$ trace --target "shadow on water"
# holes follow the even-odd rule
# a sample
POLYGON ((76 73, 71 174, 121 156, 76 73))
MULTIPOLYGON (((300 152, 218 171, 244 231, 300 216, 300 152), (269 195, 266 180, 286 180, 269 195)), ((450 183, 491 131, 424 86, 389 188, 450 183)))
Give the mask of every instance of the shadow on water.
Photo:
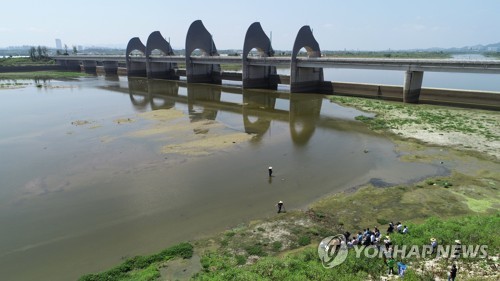
POLYGON ((229 111, 241 115, 245 132, 256 136, 250 141, 256 143, 270 129, 272 120, 288 121, 292 141, 299 146, 306 145, 313 135, 320 117, 321 109, 324 99, 324 95, 310 94, 295 94, 285 97, 274 91, 251 90, 202 84, 188 84, 176 81, 156 80, 149 80, 142 78, 128 78, 128 89, 131 102, 136 109, 142 111, 149 109, 153 110, 174 108, 177 103, 187 105, 190 122, 196 122, 204 120, 216 120, 219 111, 229 111), (220 98, 227 92, 240 95, 242 102, 232 102, 224 101, 220 98), (281 99, 289 103, 289 110, 275 108, 277 99, 281 99), (187 90, 187 95, 179 95, 180 88, 187 90))

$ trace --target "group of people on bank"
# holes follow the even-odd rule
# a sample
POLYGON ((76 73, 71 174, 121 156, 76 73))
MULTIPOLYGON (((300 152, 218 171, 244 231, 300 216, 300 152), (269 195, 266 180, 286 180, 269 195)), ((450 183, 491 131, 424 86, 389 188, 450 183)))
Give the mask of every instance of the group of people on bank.
MULTIPOLYGON (((392 221, 389 224, 385 236, 382 235, 378 227, 375 226, 373 229, 367 228, 360 231, 351 238, 351 234, 347 230, 344 234, 348 248, 352 248, 357 245, 376 247, 378 250, 383 252, 382 256, 385 264, 387 267, 387 275, 395 274, 394 266, 397 265, 397 273, 400 277, 404 276, 407 267, 402 261, 396 262, 394 255, 394 250, 390 235, 397 233, 403 235, 409 235, 409 228, 398 221, 395 225, 392 221)), ((456 264, 453 263, 448 274, 448 281, 454 281, 458 271, 456 264)), ((456 243, 452 258, 456 259, 460 256, 461 250, 461 243, 459 240, 455 240, 456 243)), ((436 254, 438 243, 436 238, 431 238, 432 254, 436 254)))

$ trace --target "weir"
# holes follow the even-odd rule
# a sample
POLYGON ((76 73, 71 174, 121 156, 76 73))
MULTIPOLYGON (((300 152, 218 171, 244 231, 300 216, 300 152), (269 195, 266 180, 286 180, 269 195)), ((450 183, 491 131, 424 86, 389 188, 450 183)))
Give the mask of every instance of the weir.
MULTIPOLYGON (((85 71, 95 73, 97 63, 102 64, 106 74, 116 75, 119 64, 126 63, 127 75, 133 77, 144 77, 171 80, 179 80, 179 76, 185 76, 188 83, 200 83, 221 84, 222 80, 242 81, 242 88, 276 89, 278 84, 290 84, 290 93, 347 94, 400 100, 406 103, 417 103, 422 101, 422 95, 436 99, 436 103, 443 101, 434 91, 422 88, 424 72, 447 72, 500 74, 500 60, 488 60, 467 61, 432 59, 385 59, 353 58, 334 58, 322 57, 320 47, 309 26, 302 26, 295 39, 291 57, 276 57, 269 38, 263 30, 259 22, 252 23, 246 32, 242 56, 220 56, 212 36, 200 20, 192 22, 188 30, 185 43, 186 56, 175 55, 170 43, 165 40, 159 31, 151 33, 145 46, 137 36, 128 42, 125 56, 57 56, 53 57, 62 69, 79 72, 82 64, 85 71), (324 81, 323 68, 343 68, 405 71, 403 87, 324 81), (240 65, 243 72, 221 72, 221 65, 240 65), (289 67, 291 76, 277 75, 275 67, 289 67), (185 63, 185 70, 178 68, 179 63, 185 63), (308 55, 304 58, 300 53, 303 48, 308 55), (159 50, 161 55, 153 54, 154 50, 159 50)), ((461 99, 459 103, 477 100, 473 93, 477 93, 482 106, 500 110, 500 92, 466 91, 456 90, 461 99)), ((452 89, 446 95, 452 97, 452 89)), ((432 104, 433 100, 423 99, 432 104)))

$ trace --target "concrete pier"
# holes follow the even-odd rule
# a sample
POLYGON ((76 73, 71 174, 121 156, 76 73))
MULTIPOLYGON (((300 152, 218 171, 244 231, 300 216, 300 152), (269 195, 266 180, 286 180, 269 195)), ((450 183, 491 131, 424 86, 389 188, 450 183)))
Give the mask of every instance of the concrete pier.
POLYGON ((248 29, 245 38, 242 56, 242 76, 243 88, 277 89, 277 85, 276 81, 272 79, 272 75, 276 75, 276 67, 268 65, 250 65, 248 57, 253 48, 257 49, 260 58, 272 57, 274 55, 274 51, 272 48, 270 40, 267 36, 258 22, 254 22, 248 29))
POLYGON ((308 58, 317 58, 321 57, 321 53, 318 42, 315 39, 309 26, 303 26, 298 33, 293 47, 291 59, 290 91, 291 93, 300 92, 313 92, 320 93, 323 80, 323 69, 320 67, 303 67, 299 66, 297 56, 302 48, 306 49, 308 58))
POLYGON ((403 91, 403 102, 408 103, 418 103, 421 90, 422 86, 423 76, 423 71, 406 71, 405 76, 403 91))
POLYGON ((185 60, 186 66, 186 75, 188 83, 204 83, 221 84, 220 72, 221 72, 220 64, 201 64, 197 63, 191 59, 191 56, 195 50, 199 50, 201 53, 201 57, 218 57, 219 55, 211 35, 200 20, 193 22, 189 28, 186 37, 186 45, 185 43, 186 56, 185 60))
POLYGON ((159 50, 163 56, 170 56, 174 55, 173 50, 170 45, 163 37, 159 31, 154 31, 156 32, 151 33, 147 40, 145 56, 146 54, 147 78, 155 78, 173 80, 178 80, 179 76, 175 74, 175 69, 177 69, 177 63, 165 62, 155 62, 151 61, 152 53, 155 50, 159 50))
POLYGON ((118 62, 116 61, 103 61, 103 68, 106 75, 118 75, 118 62))
POLYGON ((145 58, 146 48, 145 46, 138 37, 134 37, 128 42, 126 50, 126 59, 127 73, 129 76, 142 77, 147 77, 147 68, 146 61, 132 61, 132 52, 137 51, 142 54, 142 57, 145 58))

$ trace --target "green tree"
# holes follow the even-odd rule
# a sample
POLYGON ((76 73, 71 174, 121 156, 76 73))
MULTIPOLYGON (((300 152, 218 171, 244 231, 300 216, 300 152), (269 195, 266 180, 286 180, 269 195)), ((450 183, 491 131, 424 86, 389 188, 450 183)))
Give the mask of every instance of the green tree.
POLYGON ((41 48, 43 59, 48 59, 48 48, 45 46, 44 46, 41 48))
POLYGON ((64 48, 64 55, 68 55, 68 47, 65 43, 64 48))
POLYGON ((29 56, 32 61, 35 61, 36 59, 36 48, 33 46, 32 46, 29 51, 29 56))
POLYGON ((43 58, 43 56, 42 49, 40 45, 38 45, 37 50, 37 55, 36 59, 39 60, 43 58))
POLYGON ((77 47, 75 46, 71 47, 73 48, 73 54, 76 55, 77 55, 78 51, 77 52, 77 47))

